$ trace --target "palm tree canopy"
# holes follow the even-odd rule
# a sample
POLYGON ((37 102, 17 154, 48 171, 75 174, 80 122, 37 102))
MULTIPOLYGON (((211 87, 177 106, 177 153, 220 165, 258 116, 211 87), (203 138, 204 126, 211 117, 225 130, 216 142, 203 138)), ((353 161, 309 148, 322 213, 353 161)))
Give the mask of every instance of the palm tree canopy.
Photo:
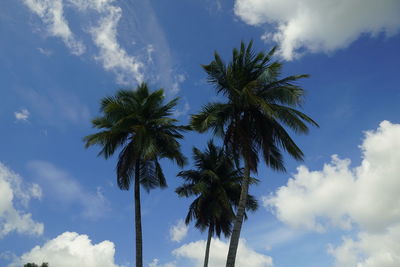
POLYGON ((127 190, 129 189, 136 166, 136 162, 140 162, 139 170, 140 174, 140 182, 143 187, 148 190, 157 187, 166 187, 166 181, 158 159, 165 158, 173 160, 181 167, 186 163, 186 159, 181 152, 178 140, 183 138, 182 132, 188 130, 188 126, 182 126, 176 125, 177 120, 170 117, 172 115, 173 109, 177 104, 178 97, 164 104, 164 93, 162 89, 150 92, 146 83, 142 83, 136 90, 120 90, 113 96, 102 98, 100 110, 102 115, 92 120, 93 127, 101 130, 97 133, 89 135, 84 138, 85 146, 100 145, 101 149, 98 155, 101 155, 107 158, 114 154, 118 148, 122 148, 118 157, 117 170, 117 182, 120 189, 127 190))
POLYGON ((191 124, 196 131, 204 132, 211 128, 215 134, 223 138, 225 147, 237 159, 241 157, 246 159, 251 170, 257 172, 260 151, 267 165, 276 170, 285 171, 281 149, 287 152, 297 160, 303 160, 303 153, 290 137, 284 126, 289 128, 296 133, 308 133, 308 124, 319 126, 311 118, 296 109, 301 106, 305 91, 295 83, 298 79, 309 77, 306 74, 280 78, 282 63, 270 60, 277 48, 272 49, 267 53, 262 52, 255 54, 252 50, 252 41, 246 46, 242 41, 240 50, 234 49, 232 59, 229 64, 225 64, 217 52, 215 52, 214 59, 209 65, 202 65, 208 76, 208 81, 215 86, 217 93, 222 94, 228 99, 225 103, 216 102, 205 105, 199 114, 191 116, 191 124))
MULTIPOLYGON (((225 154, 224 149, 215 146, 211 141, 207 144, 207 149, 203 152, 196 148, 193 148, 193 156, 196 169, 183 171, 177 174, 186 182, 175 190, 179 196, 184 197, 196 196, 196 199, 191 204, 185 221, 187 225, 190 221, 195 220, 195 226, 203 231, 211 226, 211 231, 220 237, 221 231, 225 236, 229 236, 231 232, 232 222, 235 216, 233 208, 238 206, 240 197, 241 185, 243 178, 243 171, 235 168, 231 157, 225 154)), ((247 203, 247 210, 255 211, 258 206, 256 199, 250 194, 247 203)), ((257 180, 253 178, 252 182, 256 184, 257 180)))

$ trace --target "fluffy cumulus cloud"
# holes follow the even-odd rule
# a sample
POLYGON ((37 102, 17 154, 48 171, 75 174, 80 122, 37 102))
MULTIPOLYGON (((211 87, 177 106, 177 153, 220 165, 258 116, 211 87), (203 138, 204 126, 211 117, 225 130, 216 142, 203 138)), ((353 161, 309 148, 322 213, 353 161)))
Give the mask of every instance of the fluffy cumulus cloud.
MULTIPOLYGON (((249 266, 256 267, 266 267, 273 266, 273 262, 271 257, 258 253, 247 246, 245 240, 241 239, 239 243, 238 251, 236 259, 236 267, 245 267, 249 266)), ((199 267, 204 265, 204 255, 206 244, 206 242, 202 240, 194 242, 192 242, 184 245, 174 250, 173 253, 177 258, 185 258, 191 260, 195 265, 190 266, 195 266, 199 267)), ((222 241, 218 239, 212 239, 210 251, 209 266, 214 267, 224 266, 226 262, 226 257, 228 250, 229 244, 222 241)))
POLYGON ((350 159, 341 159, 337 156, 333 156, 331 162, 324 165, 323 169, 318 171, 311 171, 305 166, 299 167, 296 174, 290 179, 286 185, 278 189, 274 194, 264 198, 264 206, 271 207, 279 219, 287 224, 297 228, 304 228, 309 230, 324 231, 331 227, 338 227, 345 230, 350 229, 355 225, 360 231, 356 240, 346 236, 340 246, 330 248, 331 254, 335 256, 339 266, 356 266, 355 262, 361 266, 399 266, 400 245, 398 245, 400 225, 400 177, 400 124, 394 124, 384 120, 376 130, 366 132, 361 148, 362 152, 362 160, 360 165, 352 168, 350 159))
POLYGON ((89 24, 95 26, 83 26, 82 29, 89 29, 88 31, 91 35, 94 43, 98 48, 99 54, 94 58, 101 62, 105 69, 114 72, 117 76, 117 82, 121 84, 127 84, 131 82, 139 82, 143 80, 142 69, 143 65, 141 61, 135 57, 128 54, 121 46, 117 38, 117 27, 121 17, 122 9, 114 4, 114 0, 24 0, 25 5, 34 13, 40 17, 47 28, 48 34, 55 37, 61 38, 73 54, 80 55, 84 53, 86 48, 82 41, 77 40, 76 36, 72 31, 67 20, 64 15, 64 8, 72 8, 80 13, 84 13, 89 17, 89 12, 95 13, 95 18, 100 18, 95 22, 89 24))
POLYGON ((170 229, 170 236, 172 241, 179 242, 185 238, 188 232, 188 227, 184 222, 183 220, 179 220, 176 225, 173 225, 170 229))
POLYGON ((359 233, 356 240, 344 237, 342 245, 336 247, 330 246, 329 251, 336 259, 336 266, 353 267, 353 266, 368 267, 397 267, 400 263, 400 243, 398 242, 400 239, 400 224, 389 228, 383 233, 371 233, 365 232, 359 233))
POLYGON ((33 174, 37 179, 44 186, 44 190, 48 189, 48 195, 50 195, 57 201, 66 206, 80 206, 82 210, 81 216, 90 219, 96 219, 105 215, 110 208, 110 203, 104 196, 100 187, 97 188, 96 192, 88 192, 71 175, 48 162, 44 161, 31 161, 28 165, 33 174))
POLYGON ((34 198, 40 199, 42 195, 41 188, 36 184, 31 184, 23 183, 22 179, 19 175, 15 173, 2 163, 0 161, 0 234, 0 238, 14 231, 20 234, 41 235, 44 229, 44 225, 33 220, 31 214, 24 211, 27 207, 31 199, 34 198))
POLYGON ((388 0, 382 1, 368 0, 254 0, 236 0, 234 9, 236 15, 240 17, 243 21, 251 25, 259 25, 268 24, 269 31, 262 37, 267 40, 272 40, 278 43, 281 48, 281 53, 284 58, 288 60, 292 59, 302 51, 317 52, 327 52, 346 47, 363 34, 367 34, 375 36, 383 32, 390 36, 398 32, 400 28, 400 1, 396 0, 388 0))
POLYGON ((22 109, 19 111, 14 112, 15 119, 18 121, 28 121, 29 115, 30 117, 30 112, 26 109, 22 109))
POLYGON ((30 251, 17 258, 17 259, 7 267, 18 267, 27 262, 35 262, 37 263, 46 262, 50 263, 50 266, 61 267, 81 266, 88 267, 116 267, 121 266, 116 264, 114 259, 115 253, 115 244, 109 241, 104 241, 97 244, 93 244, 87 235, 79 235, 78 233, 70 232, 66 232, 53 239, 48 241, 42 246, 36 246, 30 251))

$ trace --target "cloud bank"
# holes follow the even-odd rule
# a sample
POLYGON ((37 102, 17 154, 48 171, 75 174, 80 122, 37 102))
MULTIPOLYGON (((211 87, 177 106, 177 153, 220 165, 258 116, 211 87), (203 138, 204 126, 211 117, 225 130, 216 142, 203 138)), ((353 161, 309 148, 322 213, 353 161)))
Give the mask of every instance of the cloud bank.
POLYGON ((34 198, 40 199, 42 195, 41 188, 36 184, 29 184, 23 183, 22 179, 19 175, 15 173, 2 163, 0 161, 0 235, 0 239, 12 232, 16 232, 20 234, 38 235, 42 235, 44 229, 44 225, 33 220, 32 218, 32 214, 25 212, 30 200, 34 198))
POLYGON ((115 244, 109 241, 104 241, 97 244, 93 244, 87 235, 80 235, 74 232, 66 232, 53 239, 48 241, 42 246, 37 246, 17 259, 12 263, 7 266, 10 267, 19 267, 28 262, 34 262, 39 263, 44 262, 48 262, 50 266, 61 267, 82 266, 87 267, 123 267, 116 264, 114 259, 115 253, 115 244))
MULTIPOLYGON (((235 266, 238 267, 268 267, 273 266, 273 261, 271 257, 258 253, 248 247, 244 239, 240 239, 235 266)), ((203 266, 204 262, 204 256, 206 244, 206 241, 200 240, 201 241, 192 242, 184 245, 174 250, 173 253, 177 258, 185 258, 191 260, 195 265, 193 266, 199 267, 203 266)), ((212 239, 211 244, 210 250, 209 267, 216 267, 225 266, 227 253, 228 253, 229 244, 218 239, 212 239)))
POLYGON ((396 34, 400 28, 400 0, 386 0, 382 1, 370 0, 249 0, 236 0, 234 10, 235 14, 247 24, 257 26, 264 25, 268 29, 262 39, 267 40, 272 40, 280 44, 280 54, 287 60, 291 60, 305 52, 329 52, 347 47, 364 33, 373 36, 384 33, 388 36, 396 34))
POLYGON ((350 159, 341 159, 337 156, 333 156, 331 162, 324 165, 323 169, 319 171, 311 171, 305 166, 300 166, 295 174, 285 186, 279 188, 274 194, 263 199, 265 206, 273 209, 279 219, 292 227, 318 231, 326 231, 330 228, 337 227, 345 230, 360 229, 357 238, 344 237, 342 244, 337 247, 331 246, 330 253, 336 257, 337 266, 366 266, 370 267, 385 266, 394 266, 399 264, 400 247, 398 243, 400 232, 400 181, 399 177, 400 169, 400 124, 394 124, 384 120, 376 130, 366 132, 361 146, 362 156, 362 162, 358 167, 350 168, 350 159))

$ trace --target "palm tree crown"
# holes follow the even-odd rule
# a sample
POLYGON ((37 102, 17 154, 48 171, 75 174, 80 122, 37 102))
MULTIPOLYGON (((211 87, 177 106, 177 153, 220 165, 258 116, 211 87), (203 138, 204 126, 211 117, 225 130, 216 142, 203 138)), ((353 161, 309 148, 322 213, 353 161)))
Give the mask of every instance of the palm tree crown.
POLYGON ((318 126, 311 118, 296 109, 302 106, 304 90, 294 82, 300 79, 308 77, 308 75, 296 75, 280 78, 282 63, 271 60, 276 48, 266 53, 262 52, 255 54, 252 49, 252 42, 247 46, 242 42, 239 50, 234 48, 231 63, 225 64, 217 52, 215 52, 214 59, 209 65, 202 65, 208 76, 208 81, 215 86, 217 93, 226 97, 226 102, 209 103, 203 107, 199 114, 193 115, 191 119, 191 124, 194 129, 200 132, 204 132, 210 129, 217 135, 223 138, 226 150, 233 155, 237 162, 240 159, 244 161, 244 173, 245 179, 242 189, 241 198, 233 231, 228 255, 227 266, 233 267, 235 259, 248 191, 250 172, 257 172, 260 153, 268 166, 275 170, 285 171, 282 153, 282 149, 297 160, 303 160, 303 153, 291 138, 284 126, 289 128, 296 133, 308 133, 308 124, 318 126))
MULTIPOLYGON (((235 217, 234 209, 238 206, 240 198, 241 188, 241 184, 243 180, 243 171, 236 169, 231 156, 226 154, 222 148, 217 147, 210 141, 206 149, 203 153, 198 148, 193 148, 193 154, 196 170, 191 170, 182 171, 177 175, 184 179, 185 183, 176 189, 179 196, 183 197, 196 196, 196 198, 191 204, 185 220, 186 225, 190 223, 190 221, 195 220, 195 226, 202 231, 208 229, 208 235, 204 267, 207 266, 208 262, 211 237, 216 234, 219 238, 222 232, 226 237, 230 236, 232 228, 232 223, 235 217)), ((247 201, 246 209, 252 211, 256 210, 258 206, 257 202, 253 196, 249 195, 247 201)))
MULTIPOLYGON (((185 183, 176 189, 179 196, 184 197, 197 196, 190 206, 189 210, 184 223, 189 224, 191 220, 195 220, 195 226, 203 231, 211 225, 213 234, 214 232, 219 238, 222 232, 227 238, 230 234, 232 221, 235 216, 234 208, 238 206, 240 197, 241 185, 243 178, 243 171, 235 168, 231 157, 225 154, 224 149, 215 146, 211 141, 207 144, 207 149, 203 152, 196 148, 193 148, 193 157, 195 161, 196 170, 188 170, 179 172, 178 176, 184 179, 185 183)), ((258 208, 257 202, 253 196, 249 196, 246 209, 254 211, 258 208)), ((253 178, 253 182, 257 181, 253 178)))
POLYGON ((184 126, 176 126, 177 120, 170 117, 178 99, 176 98, 164 105, 164 93, 162 89, 150 93, 147 86, 144 82, 135 91, 131 90, 119 90, 115 96, 107 97, 102 99, 100 110, 103 115, 92 120, 93 127, 102 130, 99 132, 85 137, 86 147, 94 145, 99 145, 102 147, 99 154, 107 158, 114 154, 118 147, 122 147, 118 158, 117 169, 117 183, 121 190, 129 190, 132 178, 136 167, 135 163, 140 160, 140 184, 146 189, 151 189, 155 187, 166 187, 166 182, 159 161, 160 158, 168 158, 175 161, 179 166, 183 166, 187 160, 180 151, 180 143, 176 140, 184 138, 181 132, 189 129, 184 126))
POLYGON ((240 51, 234 48, 232 60, 227 66, 216 51, 214 59, 209 65, 202 65, 208 76, 208 81, 215 86, 217 93, 223 94, 228 100, 224 103, 210 103, 204 106, 199 114, 192 116, 191 123, 196 131, 203 132, 211 128, 218 136, 223 137, 226 148, 236 156, 246 159, 252 171, 257 171, 259 159, 259 152, 261 151, 266 164, 276 170, 285 170, 281 149, 285 150, 293 157, 298 160, 303 159, 303 153, 291 138, 283 126, 287 126, 296 133, 308 133, 307 123, 318 125, 309 117, 295 108, 301 107, 305 90, 294 83, 299 79, 307 77, 310 75, 296 75, 280 78, 282 63, 271 60, 276 48, 266 53, 261 52, 256 55, 252 50, 252 41, 247 47, 242 41, 240 51))

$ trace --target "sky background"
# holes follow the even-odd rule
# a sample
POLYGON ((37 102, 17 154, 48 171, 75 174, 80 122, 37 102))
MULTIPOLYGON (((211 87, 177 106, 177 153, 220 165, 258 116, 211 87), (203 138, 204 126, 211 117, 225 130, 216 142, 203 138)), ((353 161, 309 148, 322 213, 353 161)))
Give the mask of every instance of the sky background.
MULTIPOLYGON (((400 165, 400 89, 398 84, 400 55, 400 2, 396 0, 377 1, 373 0, 241 0, 229 1, 213 0, 169 1, 55 0, 2 0, 0 4, 0 167, 0 266, 18 267, 27 262, 49 262, 52 267, 82 266, 111 267, 133 266, 134 242, 133 191, 119 191, 115 181, 116 157, 105 160, 97 156, 98 148, 85 149, 82 138, 94 132, 90 120, 98 114, 99 100, 121 88, 133 88, 141 81, 147 81, 153 89, 165 88, 167 99, 178 96, 180 101, 174 115, 183 124, 207 102, 219 99, 200 65, 211 62, 215 49, 226 61, 230 61, 232 49, 253 39, 255 51, 268 50, 275 45, 280 45, 276 58, 284 62, 283 75, 308 73, 312 77, 299 82, 307 92, 303 111, 319 123, 320 128, 312 128, 309 135, 293 137, 306 154, 304 162, 297 162, 285 156, 287 173, 276 173, 261 165, 257 176, 262 182, 249 190, 259 200, 260 208, 244 223, 237 261, 237 267, 337 266, 388 267, 400 266, 400 165)), ((202 266, 206 235, 191 226, 187 227, 182 223, 192 199, 179 199, 173 190, 182 183, 175 175, 181 170, 171 162, 161 161, 170 187, 142 194, 144 262, 147 267, 173 267, 202 266)), ((212 241, 210 267, 224 266, 228 242, 224 239, 212 241)), ((181 148, 190 160, 192 146, 204 148, 211 134, 187 133, 181 148)))

